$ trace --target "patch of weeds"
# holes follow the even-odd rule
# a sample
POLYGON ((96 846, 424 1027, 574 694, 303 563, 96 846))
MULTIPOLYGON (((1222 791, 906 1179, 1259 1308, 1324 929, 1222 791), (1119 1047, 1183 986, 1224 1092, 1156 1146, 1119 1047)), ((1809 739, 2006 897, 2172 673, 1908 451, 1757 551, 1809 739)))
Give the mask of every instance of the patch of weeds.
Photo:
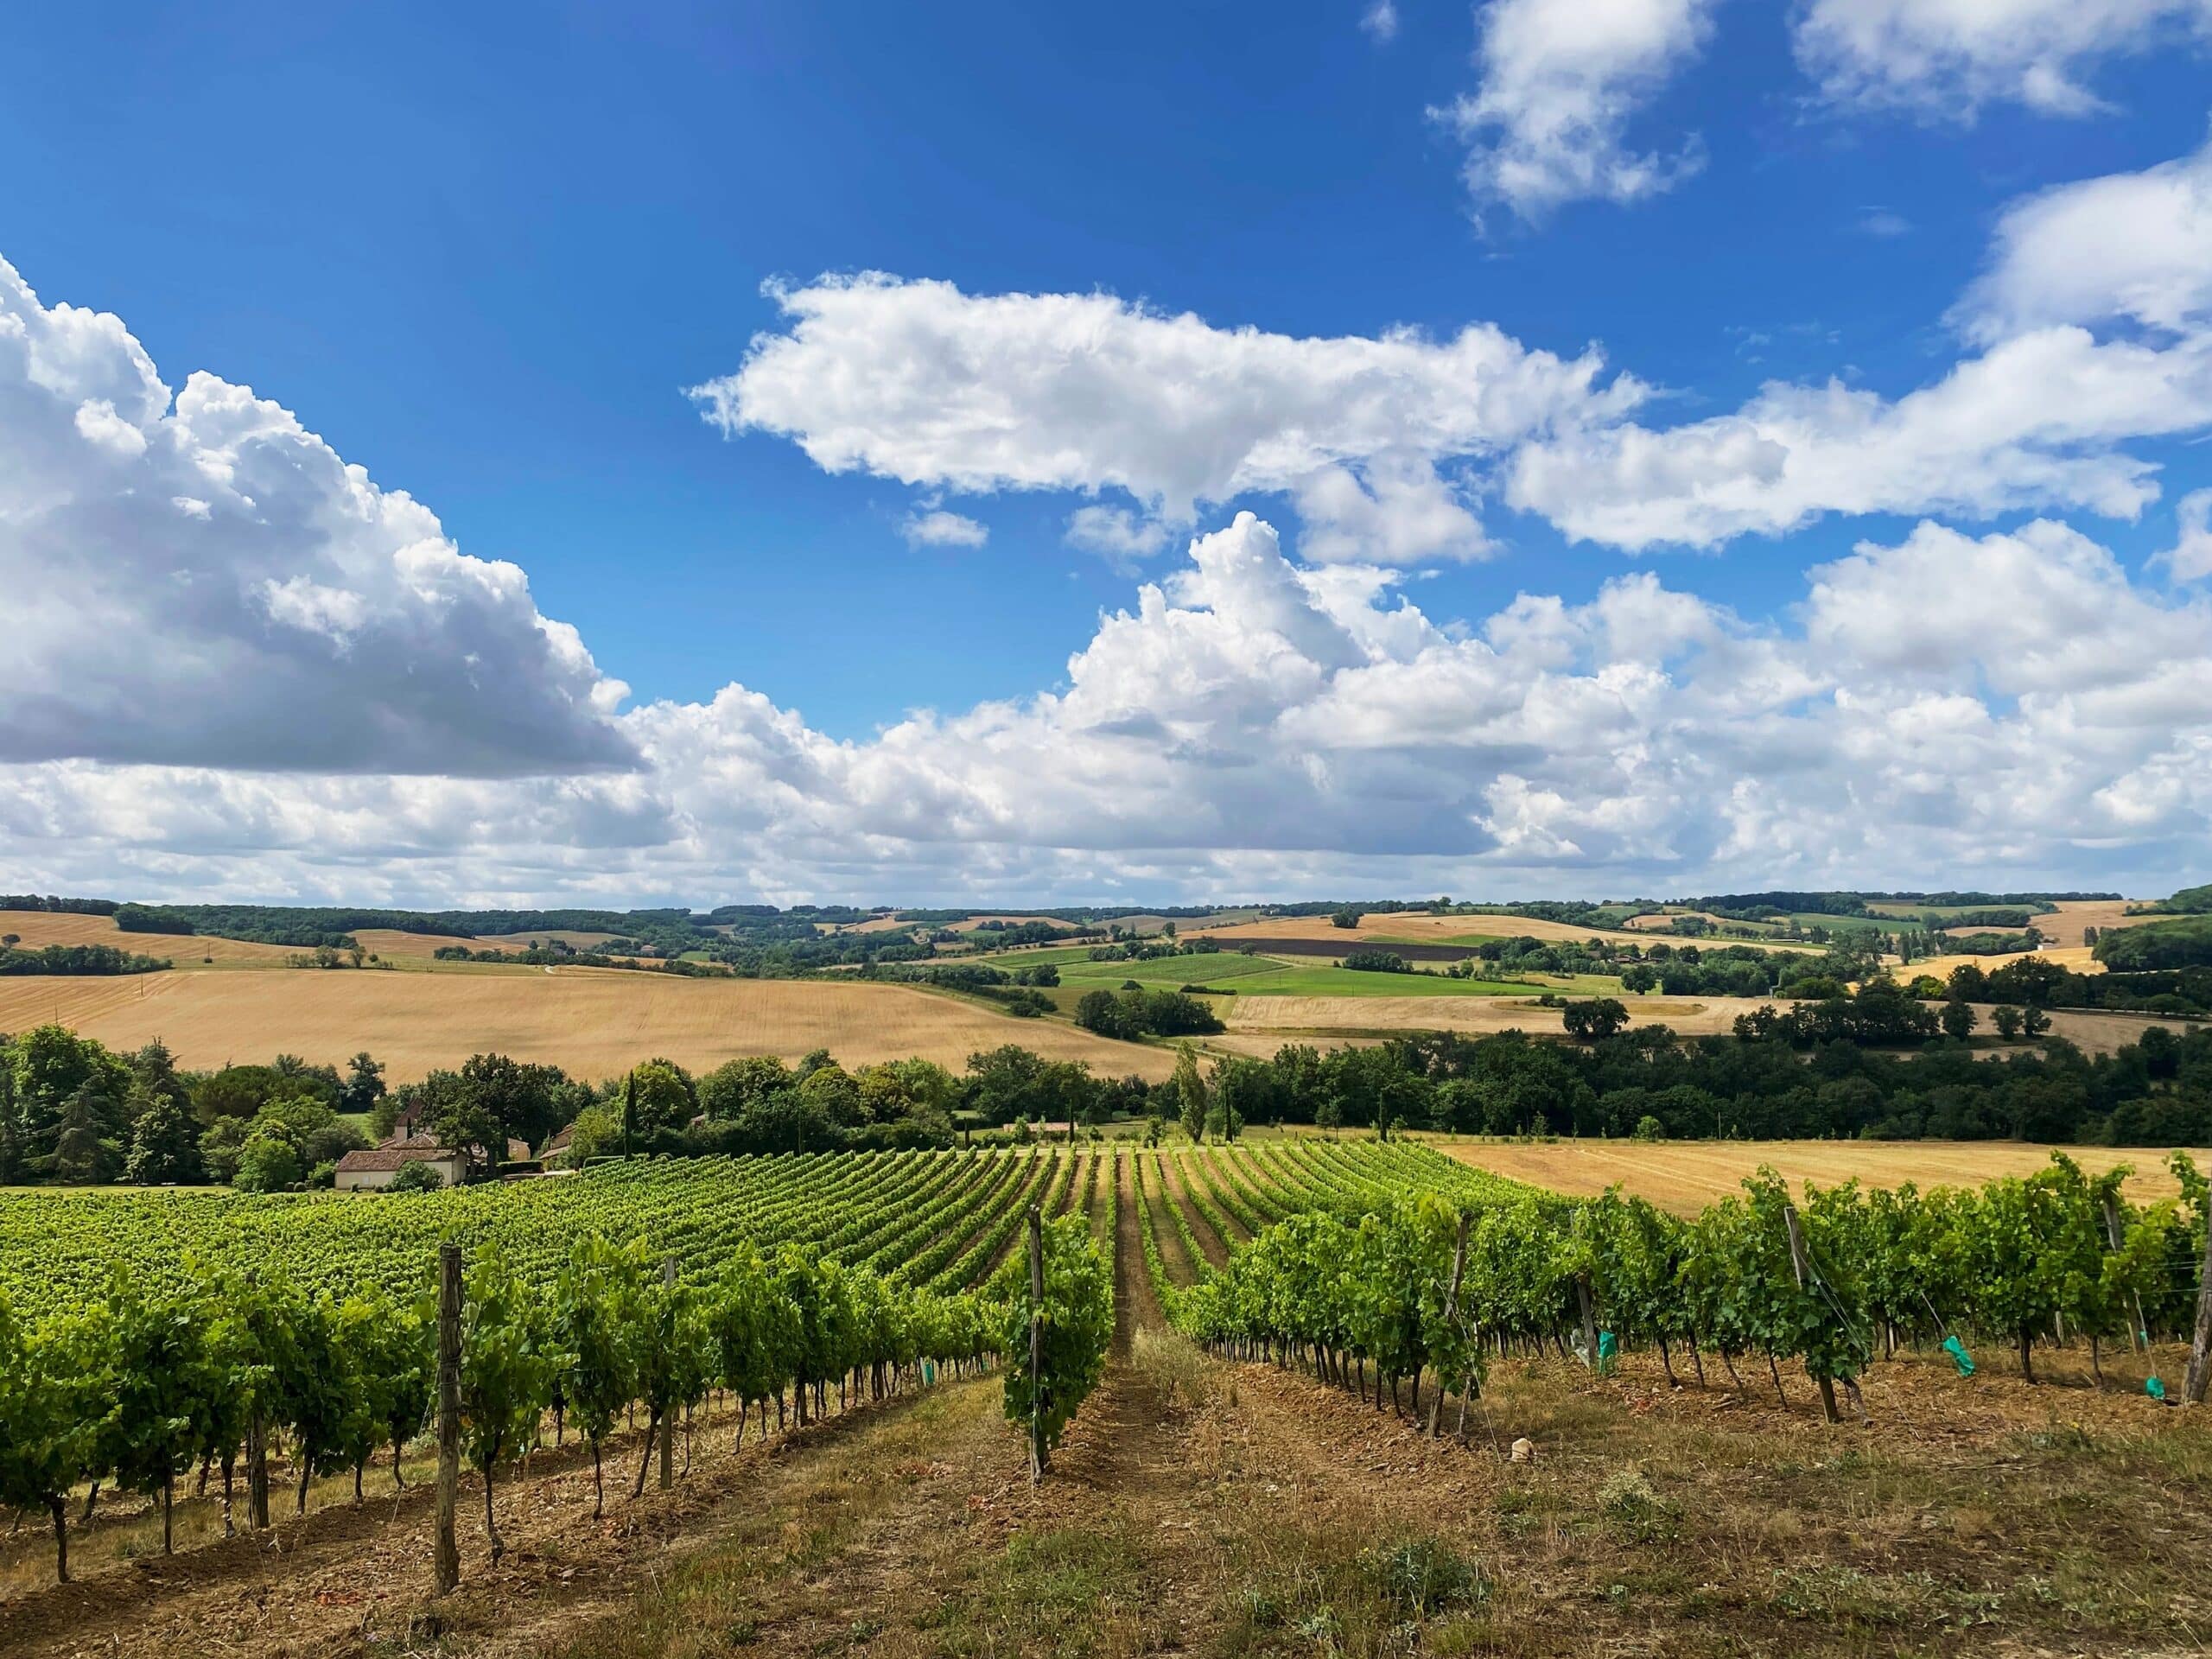
POLYGON ((1315 1643, 1332 1645, 1343 1633, 1342 1622, 1332 1607, 1324 1605, 1296 1622, 1293 1628, 1296 1635, 1315 1643))
POLYGON ((1623 1539, 1639 1543, 1665 1542, 1673 1540, 1680 1531, 1681 1505, 1662 1497, 1639 1471, 1626 1467, 1615 1472, 1602 1484, 1598 1496, 1599 1507, 1610 1529, 1623 1539))
POLYGON ((1493 1654, 1500 1650, 1500 1634, 1487 1611, 1456 1614, 1427 1625, 1422 1633, 1421 1650, 1437 1659, 1464 1659, 1477 1654, 1493 1654))
POLYGON ((1279 1597, 1261 1586, 1247 1586, 1243 1592, 1240 1599, 1240 1610, 1243 1618, 1256 1628, 1271 1628, 1280 1626, 1284 1621, 1284 1611, 1279 1597))
POLYGON ((1959 1628, 1991 1622, 2002 1597, 1947 1587, 1927 1572, 1872 1575, 1846 1566, 1824 1565, 1776 1573, 1770 1605, 1785 1617, 1831 1624, 1891 1627, 1951 1624, 1959 1628))
POLYGON ((1363 1563, 1378 1592, 1392 1605, 1423 1618, 1450 1608, 1486 1601, 1491 1586, 1475 1565, 1434 1539, 1412 1539, 1369 1554, 1363 1563))
POLYGON ((1182 1336, 1144 1329, 1136 1333, 1133 1355, 1138 1370, 1179 1405, 1190 1409, 1202 1408, 1214 1399, 1217 1391, 1215 1373, 1198 1350, 1182 1336))
POLYGON ((2089 1455, 2103 1450, 2100 1440, 2087 1430, 2075 1424, 2062 1424, 2023 1433, 2014 1437, 2018 1445, 2029 1451, 2069 1456, 2089 1455))
POLYGON ((987 1559, 974 1589, 947 1595, 932 1624, 948 1653, 976 1651, 978 1637, 987 1646, 1008 1643, 1024 1653, 1047 1653, 1078 1659, 1098 1648, 1112 1620, 1136 1599, 1141 1587, 1127 1538, 1114 1529, 1059 1528, 1015 1534, 1000 1557, 987 1559))
POLYGON ((760 1632, 756 1620, 747 1618, 734 1622, 725 1629, 722 1637, 726 1645, 734 1648, 749 1646, 759 1641, 760 1632))

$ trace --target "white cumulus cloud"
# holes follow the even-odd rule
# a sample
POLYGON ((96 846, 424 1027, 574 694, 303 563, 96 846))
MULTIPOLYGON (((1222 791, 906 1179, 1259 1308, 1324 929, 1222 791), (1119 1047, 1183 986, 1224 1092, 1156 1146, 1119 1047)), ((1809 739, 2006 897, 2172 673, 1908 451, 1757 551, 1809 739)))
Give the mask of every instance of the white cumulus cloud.
MULTIPOLYGON (((1294 493, 1323 538, 1316 555, 1365 561, 1479 556, 1487 544, 1458 488, 1438 470, 1453 461, 1491 456, 1560 424, 1607 418, 1635 406, 1643 389, 1627 376, 1608 379, 1594 351, 1570 359, 1525 347, 1492 326, 1472 326, 1444 340, 1402 329, 1370 337, 1305 338, 1214 325, 1100 294, 969 296, 950 283, 869 275, 774 290, 786 328, 755 337, 740 369, 695 389, 705 416, 732 435, 756 429, 790 437, 827 472, 863 472, 919 486, 970 492, 1045 489, 1125 493, 1141 517, 1182 527, 1204 506, 1249 493, 1294 493), (1418 523, 1402 529, 1392 508, 1409 505, 1418 523)), ((1106 535, 1106 519, 1090 519, 1078 536, 1106 535)))
POLYGON ((976 520, 942 508, 930 507, 913 512, 900 524, 900 533, 910 547, 982 547, 988 539, 988 527, 976 520))
POLYGON ((2088 79, 2101 60, 2141 51, 2165 41, 2201 45, 2212 33, 2212 0, 1809 0, 1796 15, 1793 40, 1798 61, 1829 99, 1843 104, 1901 108, 1936 121, 1971 122, 1985 105, 2011 101, 2052 116, 2080 116, 2103 107, 2088 79))
POLYGON ((2212 328, 2212 143, 2194 155, 2133 174, 2120 174, 2053 187, 2010 206, 1999 223, 1992 263, 1956 308, 1955 318, 1970 336, 1985 340, 2053 324, 2125 322, 2171 334, 2212 328))
POLYGON ((2200 489, 2185 495, 2176 504, 2179 534, 2175 546, 2162 556, 2174 580, 2194 582, 2212 575, 2212 489, 2200 489))
POLYGON ((207 373, 194 373, 174 397, 143 348, 116 316, 41 301, 11 266, 0 260, 0 590, 9 596, 0 640, 0 759, 353 772, 493 774, 585 771, 634 765, 633 744, 608 716, 625 689, 601 675, 574 630, 541 616, 518 567, 462 556, 427 509, 346 463, 285 409, 207 373))
POLYGON ((653 702, 618 717, 644 763, 632 772, 519 779, 385 778, 65 761, 0 766, 0 852, 22 880, 48 890, 168 893, 245 887, 298 896, 490 902, 550 897, 1079 897, 1122 893, 1217 897, 1298 890, 1673 891, 1707 885, 1900 884, 1983 868, 2085 886, 2202 863, 2212 774, 2212 601, 2166 598, 2134 583, 2105 548, 2055 522, 1974 537, 1932 524, 1815 569, 1791 623, 1752 622, 1638 570, 1580 604, 1526 593, 1487 618, 1432 619, 1371 569, 1298 565, 1250 514, 1191 543, 1187 559, 1101 621, 1055 691, 907 717, 866 741, 836 741, 739 684, 702 703, 653 702))
POLYGON ((1631 118, 1700 51, 1711 31, 1714 0, 1493 0, 1482 15, 1477 62, 1480 85, 1437 113, 1469 148, 1465 176, 1478 204, 1503 203, 1524 219, 1535 219, 1567 202, 1588 198, 1630 203, 1664 192, 1702 165, 1702 151, 1694 137, 1669 155, 1638 150, 1626 137, 1631 118))

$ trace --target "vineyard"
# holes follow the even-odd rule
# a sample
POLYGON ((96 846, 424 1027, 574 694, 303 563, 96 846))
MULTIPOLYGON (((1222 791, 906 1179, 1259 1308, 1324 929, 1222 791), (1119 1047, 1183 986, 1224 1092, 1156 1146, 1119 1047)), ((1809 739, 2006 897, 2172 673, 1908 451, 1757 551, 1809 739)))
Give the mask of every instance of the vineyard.
MULTIPOLYGON (((2061 1156, 2036 1174, 1955 1189, 1789 1188, 1768 1175, 1686 1219, 1618 1193, 1573 1200, 1399 1142, 1306 1140, 1159 1150, 1084 1147, 610 1162, 569 1178, 394 1196, 69 1192, 0 1194, 0 1504, 51 1527, 43 1582, 52 1586, 101 1501, 143 1516, 138 1549, 166 1550, 172 1508, 197 1516, 183 1548, 201 1552, 320 1503, 341 1512, 372 1470, 395 1497, 387 1557, 424 1588, 456 1571, 396 1489, 431 1445, 467 1478, 472 1575, 498 1573, 518 1518, 539 1549, 555 1510, 595 1526, 739 1463, 729 1455, 860 1417, 905 1451, 885 1479, 935 1483, 1026 1438, 1049 1512, 1061 1450, 1074 1447, 1077 1491, 1128 1479, 1125 1443, 1159 1440, 1211 1385, 1144 1380, 1164 1360, 1156 1318, 1224 1361, 1276 1413, 1326 1413, 1334 1389, 1420 1443, 1492 1467, 1469 1425, 1502 1409, 1570 1436, 1619 1433, 1574 1415, 1586 1389, 1676 1385, 1683 1400, 1764 1401, 1784 1422, 1856 1421, 1901 1396, 1882 1368, 2013 1395, 2066 1354, 2149 1422, 2192 1387, 2176 1349, 2198 1325, 2208 1192, 2187 1157, 2172 1158, 2173 1197, 2130 1204, 2118 1173, 2090 1177, 2061 1156), (452 1322, 450 1400, 441 1405, 441 1318, 452 1322), (988 1435, 975 1405, 985 1386, 1004 1425, 988 1435), (441 1307, 441 1247, 451 1245, 456 1277, 441 1307)), ((839 1479, 879 1478, 857 1448, 839 1479)))
MULTIPOLYGON (((357 1497, 371 1463, 386 1454, 396 1480, 405 1446, 432 1425, 439 1332, 432 1277, 441 1246, 452 1245, 469 1265, 454 1298, 460 1325, 457 1424, 483 1491, 485 1531, 498 1557, 497 1471, 550 1436, 556 1447, 572 1429, 593 1448, 594 1514, 606 1502, 600 1451, 619 1417, 645 1423, 632 1494, 643 1491, 655 1446, 666 1485, 679 1435, 690 1466, 695 1424, 719 1400, 740 1443, 748 1420, 806 1422, 859 1396, 880 1402, 943 1370, 959 1375, 1005 1358, 1007 1414, 1037 1434, 1040 1464, 1098 1376, 1112 1324, 1112 1293, 1092 1225, 1108 1154, 1054 1146, 1020 1152, 916 1152, 609 1163, 575 1178, 366 1199, 344 1195, 245 1197, 217 1192, 29 1192, 0 1198, 0 1500, 51 1519, 57 1576, 67 1578, 70 1494, 88 1483, 87 1517, 104 1484, 158 1503, 166 1551, 176 1488, 197 1466, 202 1491, 218 1476, 226 1533, 242 1462, 250 1526, 269 1525, 271 1457, 287 1459, 302 1512, 313 1477, 350 1472, 357 1497), (1040 1230, 1036 1295, 1014 1244, 1030 1212, 1054 1218, 1040 1230)), ((1437 1158, 1380 1148, 1242 1154, 1238 1191, 1272 1217, 1341 1205, 1406 1177, 1408 1158, 1442 1191, 1477 1179, 1437 1158)), ((1109 1248, 1119 1167, 1104 1182, 1109 1248)))
MULTIPOLYGON (((2098 1376, 2108 1343, 2129 1353, 2159 1340, 2195 1340, 2195 1353, 2176 1388, 2201 1401, 2206 1388, 2206 1313, 2212 1308, 2205 1179, 2184 1154, 2171 1158, 2182 1197, 2138 1208, 2120 1198, 2124 1169, 2092 1179, 2061 1154, 2042 1172, 1965 1189, 1808 1188, 1802 1211, 1770 1171, 1688 1222, 1618 1192, 1570 1200, 1467 1170, 1460 1179, 1405 1180, 1420 1151, 1327 1169, 1306 1146, 1329 1199, 1294 1216, 1268 1215, 1232 1168, 1197 1157, 1181 1170, 1191 1207, 1226 1241, 1225 1209, 1255 1238, 1216 1271, 1179 1205, 1166 1206, 1195 1275, 1180 1285, 1167 1273, 1148 1216, 1143 1242, 1157 1296, 1177 1325, 1205 1344, 1248 1356, 1284 1356, 1339 1385, 1400 1402, 1402 1382, 1418 1416, 1424 1373, 1432 1378, 1430 1433, 1446 1389, 1459 1389, 1461 1422, 1491 1357, 1555 1348, 1605 1371, 1628 1344, 1654 1347, 1670 1385, 1679 1354, 1701 1383, 1708 1351, 1738 1387, 1738 1359, 1764 1364, 1779 1396, 1789 1360, 1817 1387, 1827 1421, 1838 1421, 1837 1384, 1855 1404, 1859 1374, 1914 1340, 1943 1347, 1970 1373, 1973 1344, 2008 1345, 2031 1382, 2040 1345, 2085 1338, 2098 1376)), ((2145 1381, 2152 1398, 2167 1398, 2164 1378, 2145 1381)))

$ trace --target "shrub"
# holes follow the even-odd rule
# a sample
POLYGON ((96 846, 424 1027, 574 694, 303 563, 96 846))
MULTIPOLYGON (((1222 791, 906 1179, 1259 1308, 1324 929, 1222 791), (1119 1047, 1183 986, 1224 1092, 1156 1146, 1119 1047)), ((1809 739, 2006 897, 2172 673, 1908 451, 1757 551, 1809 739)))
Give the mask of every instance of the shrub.
POLYGON ((432 1164, 417 1161, 403 1166, 385 1190, 391 1193, 439 1192, 445 1185, 443 1174, 432 1164))

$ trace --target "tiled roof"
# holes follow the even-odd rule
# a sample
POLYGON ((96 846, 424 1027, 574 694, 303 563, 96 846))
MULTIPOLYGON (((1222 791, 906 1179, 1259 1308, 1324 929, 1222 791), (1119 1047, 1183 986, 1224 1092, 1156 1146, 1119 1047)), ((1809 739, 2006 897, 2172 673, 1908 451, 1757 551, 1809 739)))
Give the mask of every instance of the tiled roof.
POLYGON ((458 1153, 431 1144, 416 1144, 401 1147, 387 1146, 371 1150, 348 1151, 336 1164, 338 1173, 392 1172, 411 1163, 443 1161, 459 1158, 458 1153))

